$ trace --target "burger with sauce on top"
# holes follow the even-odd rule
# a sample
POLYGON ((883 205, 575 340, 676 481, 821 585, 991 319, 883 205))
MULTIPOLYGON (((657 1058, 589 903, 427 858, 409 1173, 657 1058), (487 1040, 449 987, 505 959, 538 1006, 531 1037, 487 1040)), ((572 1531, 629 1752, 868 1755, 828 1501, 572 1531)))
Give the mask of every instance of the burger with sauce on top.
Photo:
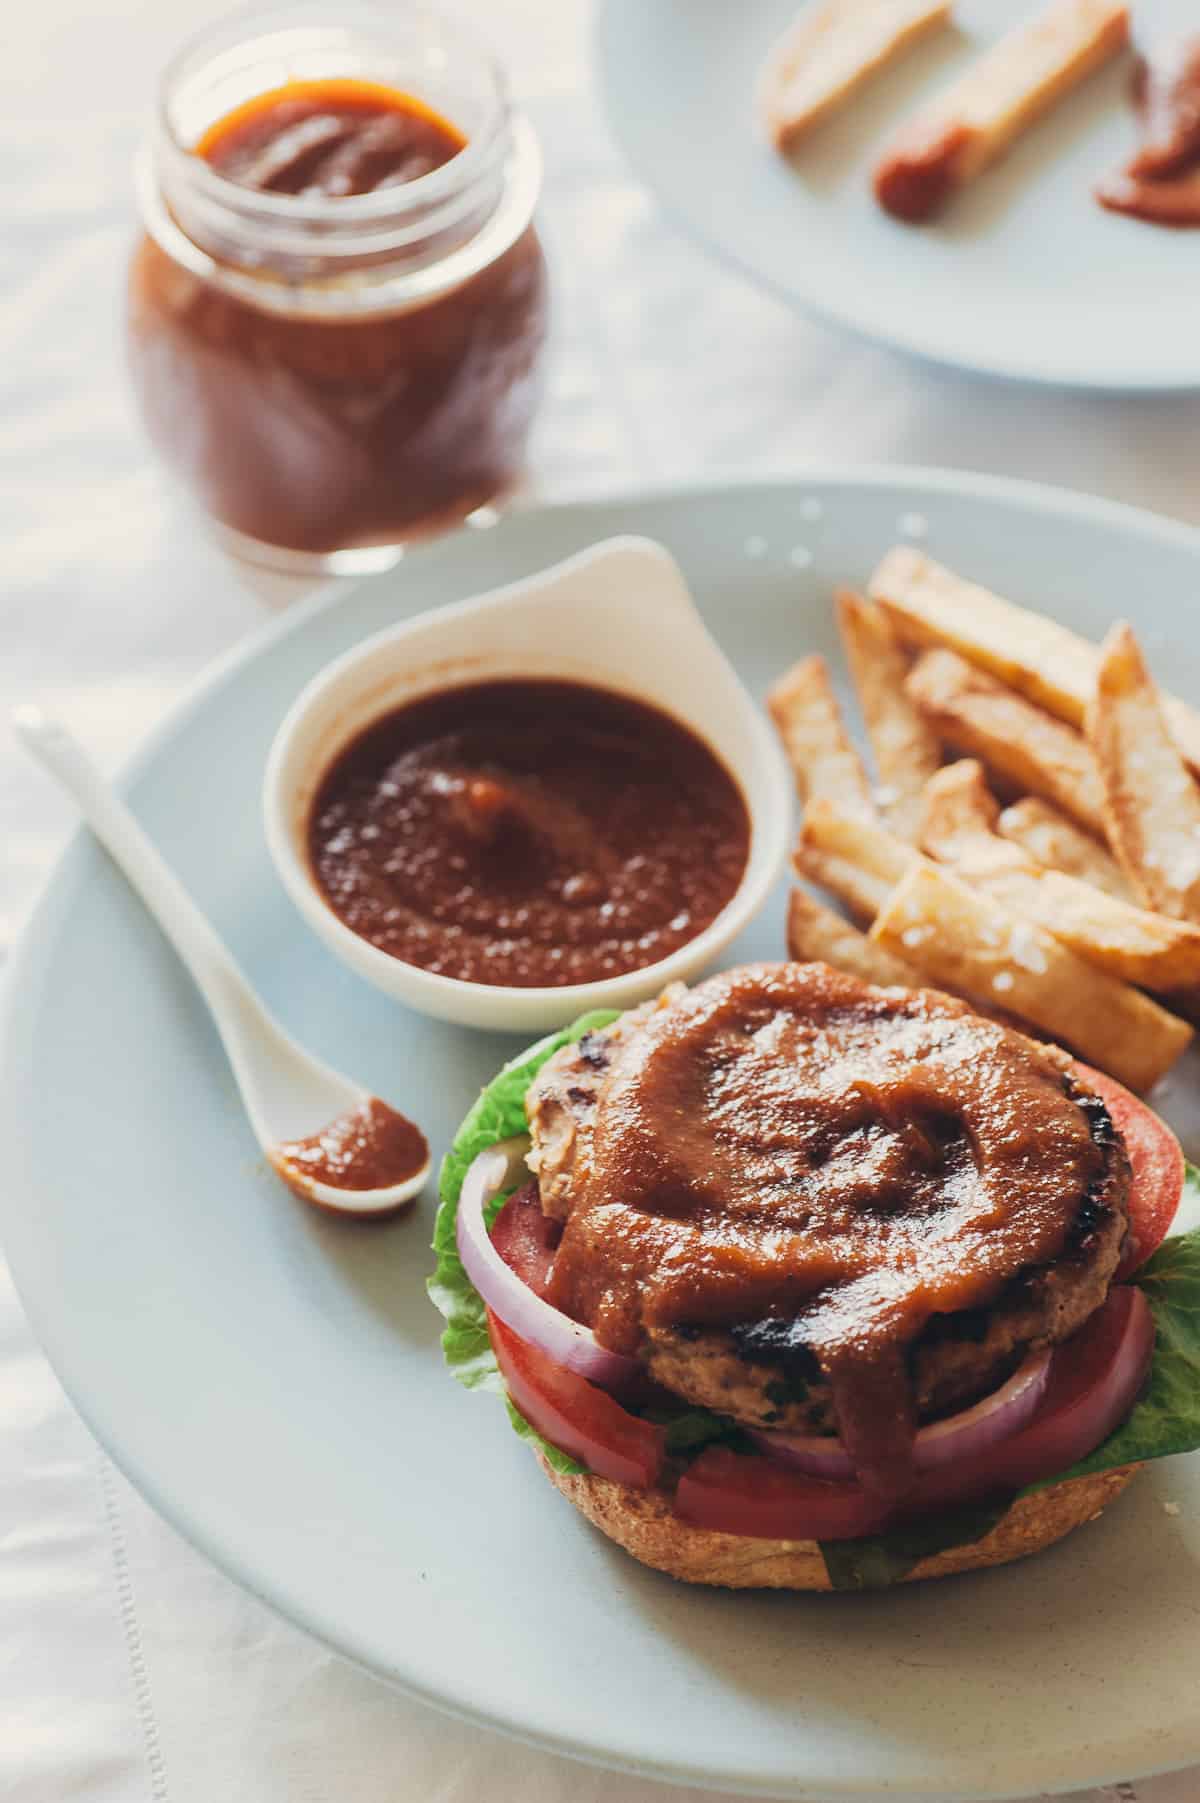
POLYGON ((1200 1403, 1164 1411, 1159 1393, 1178 1394, 1183 1289, 1200 1273, 1200 1234, 1169 1241, 1147 1265, 1175 1215, 1185 1177, 1178 1141, 1148 1108, 1109 1079, 936 991, 875 988, 817 963, 738 968, 615 1018, 578 1024, 506 1067, 469 1115, 444 1170, 431 1293, 448 1318, 446 1356, 464 1381, 501 1387, 551 1481, 597 1526, 642 1561, 690 1582, 819 1590, 944 1575, 1034 1552, 1094 1516, 1121 1491, 1142 1459, 1200 1446, 1200 1403))

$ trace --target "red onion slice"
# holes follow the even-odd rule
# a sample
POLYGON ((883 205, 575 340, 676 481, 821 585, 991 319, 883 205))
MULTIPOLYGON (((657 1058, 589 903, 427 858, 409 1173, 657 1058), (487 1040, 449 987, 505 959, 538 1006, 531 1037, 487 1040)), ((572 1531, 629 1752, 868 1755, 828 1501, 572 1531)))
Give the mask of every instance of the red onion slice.
POLYGON ((602 1349, 589 1328, 577 1323, 534 1294, 500 1256, 490 1238, 485 1221, 487 1203, 526 1174, 523 1156, 528 1141, 516 1138, 488 1148, 473 1161, 464 1178, 456 1215, 456 1240, 459 1256, 469 1279, 487 1306, 517 1337, 540 1350, 555 1363, 606 1390, 615 1390, 637 1373, 637 1361, 602 1349))
MULTIPOLYGON (((1003 1386, 966 1410, 919 1430, 914 1441, 914 1462, 917 1470, 931 1470, 978 1454, 1029 1424, 1045 1392, 1052 1354, 1049 1350, 1030 1355, 1003 1386)), ((750 1436, 765 1455, 814 1476, 836 1480, 855 1479, 856 1471, 840 1440, 832 1436, 804 1436, 755 1431, 750 1436)))

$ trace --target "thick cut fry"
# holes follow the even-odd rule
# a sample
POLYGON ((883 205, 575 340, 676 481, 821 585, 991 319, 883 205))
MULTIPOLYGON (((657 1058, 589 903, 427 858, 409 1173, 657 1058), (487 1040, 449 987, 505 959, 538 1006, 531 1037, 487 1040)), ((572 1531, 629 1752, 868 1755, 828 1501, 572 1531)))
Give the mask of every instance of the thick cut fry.
POLYGON ((798 873, 817 886, 834 895, 847 906, 856 921, 869 926, 889 895, 893 884, 846 858, 831 854, 801 842, 794 853, 793 862, 798 873))
POLYGON ((948 649, 924 652, 915 665, 907 681, 908 692, 940 737, 957 751, 980 759, 991 771, 1015 787, 1050 799, 1087 827, 1100 833, 1105 830, 1102 787, 1083 737, 948 649))
POLYGON ((901 879, 919 855, 913 848, 878 823, 855 816, 828 802, 817 802, 806 811, 797 853, 810 852, 850 865, 889 889, 901 879))
POLYGON ((1042 866, 1075 877, 1120 900, 1134 900, 1134 891, 1120 867, 1105 846, 1078 827, 1055 807, 1035 797, 1027 797, 1002 810, 996 822, 996 829, 1002 836, 1023 848, 1042 866))
POLYGON ((940 764, 939 742, 904 689, 908 663, 883 612, 849 590, 840 590, 836 598, 839 629, 880 780, 875 799, 888 825, 903 838, 915 840, 919 820, 921 789, 940 764))
MULTIPOLYGON (((960 578, 910 546, 896 546, 885 556, 869 582, 868 593, 885 609, 903 643, 916 646, 945 645, 1031 699, 1068 724, 1080 729, 1095 686, 1100 654, 1098 648, 1061 625, 960 578)), ((1166 694, 1161 698, 1173 739, 1189 765, 1200 772, 1200 712, 1166 694)))
MULTIPOLYGON (((931 777, 924 788, 916 842, 933 856, 944 862, 955 862, 961 848, 969 850, 983 840, 992 839, 1000 809, 987 785, 982 766, 975 759, 963 759, 944 768, 931 777)), ((1013 846, 1013 854, 1018 860, 1022 854, 1013 846)))
POLYGON ((775 683, 767 695, 767 705, 792 767, 801 799, 807 803, 824 798, 869 819, 876 817, 866 770, 845 729, 824 658, 813 654, 798 662, 775 683))
POLYGON ((1187 1025, 1138 991, 1085 962, 1043 929, 1029 924, 932 863, 918 859, 898 885, 871 930, 871 938, 891 952, 920 966, 933 983, 962 993, 981 1004, 1008 1008, 1136 1091, 1148 1090, 1178 1058, 1193 1036, 1187 1025))
POLYGON ((1022 919, 1038 924, 1092 963, 1126 981, 1164 992, 1200 983, 1200 929, 1139 908, 1058 871, 1045 869, 1014 843, 995 834, 982 815, 969 813, 971 790, 982 777, 977 765, 954 765, 928 785, 922 846, 929 854, 954 867, 956 874, 1022 919), (948 780, 960 770, 963 776, 956 782, 948 780))
POLYGON ((1014 29, 975 61, 939 98, 910 121, 876 170, 875 193, 883 208, 905 221, 921 221, 935 216, 954 194, 1002 156, 1018 136, 1077 85, 1122 49, 1128 41, 1128 6, 1109 0, 1055 0, 1038 16, 1014 29))
POLYGON ((758 96, 759 111, 771 140, 782 150, 789 150, 807 131, 858 90, 873 75, 927 33, 948 22, 952 0, 824 0, 805 9, 770 54, 761 75, 758 96))
POLYGON ((1103 645, 1095 693, 1086 718, 1086 735, 1103 782, 1104 807, 1110 845, 1132 883, 1148 905, 1177 919, 1200 920, 1200 790, 1190 775, 1168 731, 1155 688, 1131 629, 1125 624, 1114 627, 1103 645))
POLYGON ((838 914, 815 901, 800 889, 794 888, 790 895, 787 922, 788 957, 797 962, 822 961, 874 984, 912 987, 922 980, 912 965, 892 954, 860 932, 838 914))

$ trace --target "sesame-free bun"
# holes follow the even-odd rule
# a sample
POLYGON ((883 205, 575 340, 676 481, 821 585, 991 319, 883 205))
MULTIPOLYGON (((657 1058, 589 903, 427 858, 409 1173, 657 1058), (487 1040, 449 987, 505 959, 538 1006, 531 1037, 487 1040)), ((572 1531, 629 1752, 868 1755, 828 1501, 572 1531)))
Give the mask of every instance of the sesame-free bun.
MULTIPOLYGON (((669 1494, 661 1489, 640 1490, 593 1475, 559 1474, 538 1454, 539 1462, 552 1483, 592 1524, 644 1564, 687 1582, 734 1588, 767 1588, 826 1591, 832 1588, 817 1542, 751 1538, 695 1527, 674 1516, 669 1494)), ((1017 1501, 986 1537, 924 1559, 905 1576, 904 1582, 948 1576, 1011 1562, 1042 1550, 1103 1512, 1141 1467, 1133 1464, 1057 1484, 1017 1501)))

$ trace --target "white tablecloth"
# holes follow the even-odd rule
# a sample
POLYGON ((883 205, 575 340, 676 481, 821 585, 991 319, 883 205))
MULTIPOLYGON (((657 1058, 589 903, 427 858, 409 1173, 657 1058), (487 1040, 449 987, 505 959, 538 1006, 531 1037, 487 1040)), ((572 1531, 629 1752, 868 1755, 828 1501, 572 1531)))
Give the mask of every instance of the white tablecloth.
MULTIPOLYGON (((32 1340, 0 1263, 0 1795, 10 1803, 425 1803, 650 1802, 684 1794, 584 1770, 442 1718, 372 1682, 277 1621, 184 1546, 119 1477, 75 1416, 32 1340)), ((67 719, 108 765, 121 758, 209 661, 295 596, 295 587, 230 564, 210 546, 152 462, 131 414, 119 349, 123 263, 133 227, 129 162, 160 64, 176 42, 213 12, 204 0, 38 1, 8 9, 0 74, 0 634, 0 705, 38 696, 67 719)), ((795 319, 684 244, 627 174, 609 143, 587 80, 587 8, 576 0, 475 0, 543 137, 549 171, 542 217, 555 271, 556 325, 551 393, 537 433, 533 475, 542 494, 797 467, 811 460, 878 460, 958 465, 1060 482, 1200 521, 1195 401, 1090 399, 998 386, 919 367, 795 319)), ((4 738, 0 743, 0 949, 11 934, 65 834, 70 811, 4 738)), ((1191 1803, 1200 1789, 1200 1772, 1089 1794, 1089 1803, 1191 1803)))

